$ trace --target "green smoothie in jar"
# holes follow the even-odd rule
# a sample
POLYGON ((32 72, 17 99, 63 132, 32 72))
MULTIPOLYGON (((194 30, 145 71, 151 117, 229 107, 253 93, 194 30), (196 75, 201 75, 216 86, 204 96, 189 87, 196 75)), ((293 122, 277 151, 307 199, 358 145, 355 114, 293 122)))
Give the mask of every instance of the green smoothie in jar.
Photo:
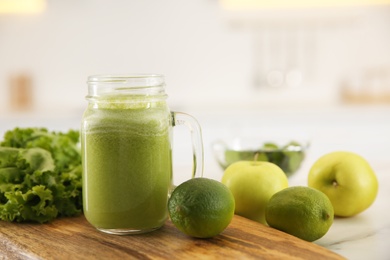
POLYGON ((105 232, 116 234, 138 233, 153 230, 162 226, 167 218, 167 207, 168 193, 171 186, 172 173, 171 142, 171 129, 172 123, 171 114, 165 102, 165 95, 153 93, 142 94, 143 88, 137 88, 141 90, 115 88, 114 93, 104 93, 89 97, 89 105, 84 113, 81 133, 82 141, 83 171, 83 200, 85 217, 93 226, 105 232))

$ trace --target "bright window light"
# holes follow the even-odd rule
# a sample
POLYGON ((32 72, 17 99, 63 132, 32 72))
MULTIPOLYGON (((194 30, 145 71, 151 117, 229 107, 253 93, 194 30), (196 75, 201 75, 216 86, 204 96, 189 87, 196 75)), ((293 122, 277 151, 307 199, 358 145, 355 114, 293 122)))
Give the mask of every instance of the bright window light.
POLYGON ((46 7, 46 0, 0 0, 0 15, 3 14, 32 14, 41 13, 45 11, 46 7))

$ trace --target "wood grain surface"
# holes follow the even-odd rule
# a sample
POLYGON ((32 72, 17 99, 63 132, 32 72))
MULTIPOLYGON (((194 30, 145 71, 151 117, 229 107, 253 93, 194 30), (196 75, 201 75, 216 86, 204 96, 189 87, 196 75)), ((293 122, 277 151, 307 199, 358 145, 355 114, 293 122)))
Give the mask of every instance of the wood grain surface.
POLYGON ((161 229, 147 234, 124 236, 111 235, 99 232, 87 223, 83 215, 79 217, 58 219, 48 224, 12 223, 0 221, 0 259, 7 259, 317 259, 344 259, 344 258, 316 244, 304 241, 274 229, 239 216, 234 216, 233 221, 223 233, 211 239, 198 239, 189 237, 177 230, 169 220, 161 229))

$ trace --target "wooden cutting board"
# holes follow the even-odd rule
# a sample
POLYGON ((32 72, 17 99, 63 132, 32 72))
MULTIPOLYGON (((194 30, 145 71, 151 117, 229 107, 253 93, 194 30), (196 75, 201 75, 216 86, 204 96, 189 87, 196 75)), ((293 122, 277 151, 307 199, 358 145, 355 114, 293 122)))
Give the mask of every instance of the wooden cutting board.
POLYGON ((101 233, 89 225, 84 216, 58 219, 48 224, 35 224, 0 222, 0 258, 11 259, 197 259, 314 259, 344 259, 344 258, 328 250, 313 243, 307 242, 274 229, 236 215, 227 229, 219 235, 210 239, 198 239, 189 237, 183 234, 169 221, 159 230, 146 234, 126 236, 118 236, 101 233))

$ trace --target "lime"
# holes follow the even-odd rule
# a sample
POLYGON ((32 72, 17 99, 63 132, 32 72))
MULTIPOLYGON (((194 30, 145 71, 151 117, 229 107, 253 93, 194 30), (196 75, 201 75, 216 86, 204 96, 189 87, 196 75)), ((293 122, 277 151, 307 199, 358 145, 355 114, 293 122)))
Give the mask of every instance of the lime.
POLYGON ((194 178, 179 185, 173 192, 168 202, 168 210, 172 223, 181 231, 189 236, 201 238, 207 238, 215 236, 222 232, 230 223, 233 217, 235 205, 234 198, 229 189, 223 184, 215 180, 204 178, 194 178))
POLYGON ((314 241, 320 238, 326 234, 333 222, 334 216, 334 212, 332 204, 326 195, 320 191, 313 188, 301 186, 297 186, 284 189, 274 194, 269 201, 267 205, 265 214, 268 225, 274 228, 285 232, 307 241, 314 241))

